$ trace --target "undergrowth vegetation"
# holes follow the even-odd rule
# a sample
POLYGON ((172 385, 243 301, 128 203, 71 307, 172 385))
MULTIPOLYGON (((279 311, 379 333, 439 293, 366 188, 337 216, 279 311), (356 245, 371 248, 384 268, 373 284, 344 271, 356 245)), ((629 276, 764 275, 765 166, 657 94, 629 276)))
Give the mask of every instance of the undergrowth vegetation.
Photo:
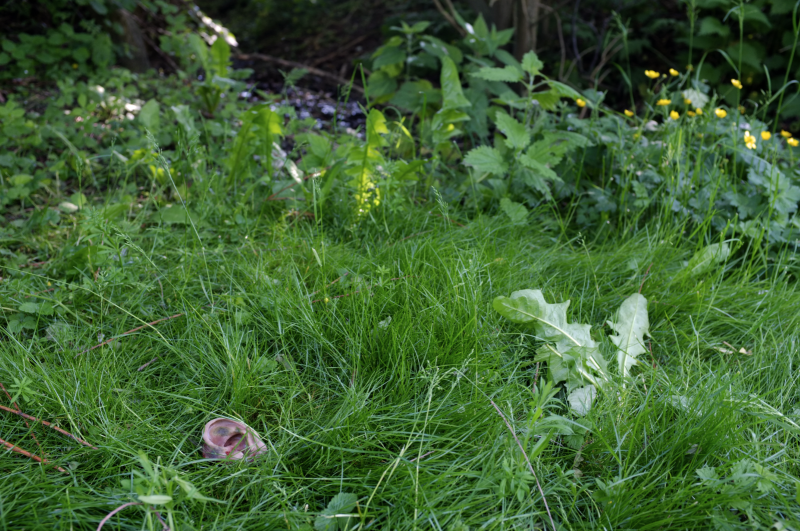
MULTIPOLYGON (((150 529, 800 529, 798 350, 798 141, 768 112, 790 84, 763 95, 719 96, 698 69, 647 70, 647 93, 620 113, 604 105, 604 93, 559 83, 533 51, 518 59, 503 49, 513 35, 478 20, 461 23, 468 37, 448 43, 426 33, 428 24, 400 25, 364 71, 363 127, 353 128, 338 107, 327 124, 301 115, 283 95, 262 93, 247 80, 251 71, 231 69, 229 40, 176 29, 169 38, 183 69, 173 77, 119 68, 53 68, 54 85, 18 82, 0 107, 0 201, 4 222, 0 230, 1 414, 0 523, 7 528, 150 529), (213 417, 237 419, 261 435, 267 450, 256 458, 220 463, 200 456, 202 428, 213 417)), ((352 88, 341 93, 341 104, 356 98, 352 88)))

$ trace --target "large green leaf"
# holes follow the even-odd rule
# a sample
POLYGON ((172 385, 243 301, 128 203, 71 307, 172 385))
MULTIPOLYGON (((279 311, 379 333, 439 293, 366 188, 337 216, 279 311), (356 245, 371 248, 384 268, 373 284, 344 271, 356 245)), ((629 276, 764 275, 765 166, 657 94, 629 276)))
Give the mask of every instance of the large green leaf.
POLYGON ((490 81, 513 82, 517 82, 521 81, 524 74, 522 70, 517 67, 510 65, 503 68, 491 67, 483 67, 479 70, 471 74, 471 76, 490 81))
POLYGON ((620 373, 625 377, 629 376, 631 366, 637 363, 636 358, 647 350, 644 345, 644 335, 649 333, 649 320, 647 310, 647 299, 639 293, 630 296, 623 302, 618 311, 614 322, 608 320, 608 325, 618 334, 610 336, 611 341, 618 347, 617 356, 620 373))
POLYGON ((497 112, 495 120, 498 129, 507 137, 505 142, 508 147, 517 150, 521 150, 529 145, 531 138, 530 131, 521 123, 511 116, 503 112, 497 112))
POLYGON ((543 64, 535 52, 529 51, 522 57, 522 66, 525 71, 532 76, 538 75, 543 67, 543 64))
POLYGON ((450 57, 441 57, 442 64, 441 77, 440 78, 444 103, 442 108, 445 110, 462 108, 471 106, 470 102, 464 97, 460 81, 457 67, 450 57))
POLYGON ((464 164, 472 167, 479 173, 489 173, 493 175, 502 176, 506 174, 508 170, 507 164, 500 152, 489 146, 483 145, 469 151, 464 158, 464 164))
POLYGON ((340 516, 352 512, 356 505, 358 498, 355 494, 341 492, 333 497, 325 510, 320 513, 315 520, 314 527, 316 531, 329 531, 346 530, 350 528, 357 518, 353 516, 340 516))
POLYGON ((500 200, 500 208, 509 218, 515 224, 523 223, 527 219, 529 212, 527 208, 523 204, 515 202, 505 197, 500 200))

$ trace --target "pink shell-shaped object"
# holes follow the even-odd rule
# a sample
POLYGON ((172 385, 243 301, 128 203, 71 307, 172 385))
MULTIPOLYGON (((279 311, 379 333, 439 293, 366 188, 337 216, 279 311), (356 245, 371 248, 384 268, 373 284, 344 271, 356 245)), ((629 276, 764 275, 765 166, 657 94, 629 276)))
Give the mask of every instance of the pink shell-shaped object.
POLYGON ((225 418, 217 418, 208 422, 203 429, 203 456, 208 459, 242 459, 246 457, 251 458, 267 451, 267 447, 253 430, 243 423, 225 418))

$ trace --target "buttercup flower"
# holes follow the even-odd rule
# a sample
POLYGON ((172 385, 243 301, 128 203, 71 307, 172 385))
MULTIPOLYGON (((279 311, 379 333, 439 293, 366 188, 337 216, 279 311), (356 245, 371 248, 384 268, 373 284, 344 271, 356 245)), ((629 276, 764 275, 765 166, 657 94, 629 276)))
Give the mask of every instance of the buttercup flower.
POLYGON ((669 99, 659 99, 656 103, 657 106, 666 106, 671 104, 671 100, 669 99))
POLYGON ((695 117, 696 115, 696 113, 690 110, 691 111, 687 111, 687 115, 690 117, 695 117))
POLYGON ((670 68, 669 71, 670 75, 674 77, 679 75, 679 73, 676 69, 672 68, 670 68))
POLYGON ((655 79, 659 77, 660 73, 653 70, 646 70, 645 73, 646 76, 651 79, 655 79))
POLYGON ((695 109, 695 113, 698 115, 702 115, 703 113, 702 109, 698 107, 698 108, 695 109))
POLYGON ((749 131, 745 131, 744 136, 745 143, 747 148, 751 150, 757 149, 756 148, 756 139, 755 137, 751 135, 749 131))
POLYGON ((580 98, 576 99, 576 105, 581 108, 585 107, 586 105, 586 101, 580 98))
POLYGON ((770 139, 771 137, 771 133, 768 131, 764 131, 760 133, 761 138, 766 141, 770 139))
POLYGON ((678 112, 674 110, 670 112, 670 117, 672 120, 676 120, 679 119, 680 116, 678 112))
POLYGON ((727 112, 723 109, 722 108, 718 108, 716 109, 715 110, 715 115, 719 118, 724 118, 727 116, 727 112))
POLYGON ((624 114, 629 117, 633 117, 634 116, 634 112, 627 109, 625 111, 624 109, 624 114))
POLYGON ((800 142, 798 139, 794 138, 790 138, 786 140, 788 144, 793 147, 797 147, 800 142))
POLYGON ((738 105, 738 109, 741 114, 744 114, 746 110, 744 106, 740 105, 739 107, 738 105))
POLYGON ((692 101, 690 99, 686 98, 684 98, 684 103, 688 105, 692 103, 692 101))
POLYGON ((792 133, 784 130, 782 130, 780 134, 781 134, 782 137, 786 138, 790 138, 792 137, 792 133))
POLYGON ((731 79, 731 82, 733 86, 740 90, 743 88, 741 83, 739 80, 735 79, 731 79))

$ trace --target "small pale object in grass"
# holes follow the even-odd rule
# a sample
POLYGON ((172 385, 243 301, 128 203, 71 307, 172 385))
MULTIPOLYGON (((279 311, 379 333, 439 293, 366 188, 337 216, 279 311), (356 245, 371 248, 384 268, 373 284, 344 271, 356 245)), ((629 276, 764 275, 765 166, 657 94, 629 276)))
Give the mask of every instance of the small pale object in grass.
POLYGON ((719 118, 724 118, 727 116, 727 112, 724 109, 720 108, 716 108, 714 112, 715 112, 715 115, 719 118))
POLYGON ((731 79, 731 84, 735 87, 740 90, 743 88, 742 85, 742 83, 737 79, 731 79))
POLYGON ((652 70, 646 70, 645 73, 646 76, 651 79, 655 79, 659 77, 660 73, 656 71, 652 70))
POLYGON ((664 98, 660 99, 656 102, 657 107, 658 106, 666 106, 671 104, 671 99, 667 99, 664 98))
POLYGON ((679 75, 679 73, 676 69, 672 68, 670 68, 669 71, 670 75, 674 77, 679 75))
POLYGON ((696 115, 697 114, 693 111, 687 111, 687 116, 691 117, 695 117, 696 115))
POLYGON ((786 140, 788 144, 793 147, 797 147, 800 142, 798 139, 794 138, 790 138, 786 140))
POLYGON ((625 111, 624 109, 624 114, 628 117, 632 117, 634 116, 634 112, 630 110, 626 109, 625 111))
POLYGON ((225 418, 217 418, 208 422, 203 429, 203 456, 208 459, 235 460, 242 459, 246 457, 251 458, 267 451, 267 447, 254 431, 243 423, 225 418))
POLYGON ((782 137, 786 138, 790 138, 792 137, 792 133, 785 130, 782 130, 780 134, 781 134, 782 137))
POLYGON ((585 107, 586 105, 586 101, 580 98, 576 99, 576 105, 581 108, 585 107))
POLYGON ((741 114, 744 114, 746 111, 745 107, 739 104, 738 109, 741 114))
POLYGON ((760 133, 762 140, 769 140, 771 137, 771 133, 768 131, 764 131, 760 133))
POLYGON ((674 110, 670 112, 670 118, 673 120, 678 120, 680 116, 680 114, 676 111, 674 110))

